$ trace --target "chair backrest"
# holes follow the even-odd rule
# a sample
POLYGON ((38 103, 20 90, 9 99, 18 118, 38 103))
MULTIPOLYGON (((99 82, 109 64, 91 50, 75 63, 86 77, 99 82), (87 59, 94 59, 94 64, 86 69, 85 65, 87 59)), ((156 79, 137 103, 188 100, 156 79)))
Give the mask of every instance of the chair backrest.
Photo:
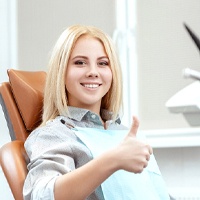
POLYGON ((11 140, 20 140, 25 141, 27 137, 32 130, 38 126, 41 121, 41 117, 43 102, 43 91, 46 77, 46 73, 42 71, 25 71, 10 69, 8 72, 9 82, 5 82, 0 85, 0 102, 2 106, 9 130, 11 140))
POLYGON ((43 104, 43 91, 46 77, 46 73, 42 71, 33 72, 27 71, 23 71, 10 69, 8 70, 9 82, 5 82, 0 85, 0 101, 7 123, 10 135, 12 141, 4 145, 0 150, 0 163, 5 176, 12 192, 13 196, 16 200, 23 200, 23 186, 25 178, 27 174, 27 165, 29 160, 24 148, 24 142, 28 136, 30 132, 40 124, 43 104))

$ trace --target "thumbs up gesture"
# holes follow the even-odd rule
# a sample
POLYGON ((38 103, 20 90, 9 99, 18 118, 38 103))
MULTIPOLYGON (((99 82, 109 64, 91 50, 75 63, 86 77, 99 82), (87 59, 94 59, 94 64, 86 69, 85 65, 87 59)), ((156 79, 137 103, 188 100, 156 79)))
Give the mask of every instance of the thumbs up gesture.
POLYGON ((131 136, 136 137, 138 128, 139 127, 139 123, 138 119, 134 116, 133 117, 133 121, 131 126, 130 131, 128 135, 131 136))
POLYGON ((150 156, 152 153, 153 152, 152 149, 149 144, 145 143, 145 142, 140 140, 136 138, 137 132, 139 126, 139 122, 137 118, 133 116, 133 120, 132 125, 128 134, 117 148, 118 154, 119 168, 128 171, 136 173, 141 173, 145 167, 147 167, 150 156))

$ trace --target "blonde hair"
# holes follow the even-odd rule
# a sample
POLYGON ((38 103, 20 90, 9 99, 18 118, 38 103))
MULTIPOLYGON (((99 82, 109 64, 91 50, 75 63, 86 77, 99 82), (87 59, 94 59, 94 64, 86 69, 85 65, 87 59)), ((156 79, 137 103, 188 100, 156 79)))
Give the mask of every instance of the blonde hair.
POLYGON ((94 27, 88 26, 79 25, 75 25, 66 29, 61 35, 58 39, 53 49, 49 63, 49 70, 47 74, 45 89, 44 93, 44 97, 43 116, 42 115, 43 124, 59 115, 69 116, 65 83, 66 71, 68 64, 69 59, 73 49, 76 43, 77 39, 83 35, 88 35, 97 39, 102 42, 108 57, 113 78, 112 82, 111 87, 106 95, 102 99, 101 108, 103 108, 113 112, 113 118, 114 120, 119 113, 122 106, 122 79, 121 70, 117 54, 113 43, 110 37, 106 34, 100 30, 94 27))

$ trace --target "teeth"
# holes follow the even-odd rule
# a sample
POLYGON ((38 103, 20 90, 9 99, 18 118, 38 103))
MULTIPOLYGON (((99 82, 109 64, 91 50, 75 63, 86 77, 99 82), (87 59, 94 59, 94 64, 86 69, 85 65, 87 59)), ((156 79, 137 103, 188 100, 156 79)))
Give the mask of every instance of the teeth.
POLYGON ((83 86, 87 88, 96 88, 100 85, 98 84, 84 84, 83 86))

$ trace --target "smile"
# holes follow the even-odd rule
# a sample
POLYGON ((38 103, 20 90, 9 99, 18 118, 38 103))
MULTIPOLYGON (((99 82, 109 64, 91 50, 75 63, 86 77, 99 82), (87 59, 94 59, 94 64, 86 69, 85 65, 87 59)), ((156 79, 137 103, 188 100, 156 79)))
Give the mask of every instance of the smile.
POLYGON ((80 84, 83 86, 87 88, 93 88, 91 89, 96 88, 100 86, 100 84, 80 84))

